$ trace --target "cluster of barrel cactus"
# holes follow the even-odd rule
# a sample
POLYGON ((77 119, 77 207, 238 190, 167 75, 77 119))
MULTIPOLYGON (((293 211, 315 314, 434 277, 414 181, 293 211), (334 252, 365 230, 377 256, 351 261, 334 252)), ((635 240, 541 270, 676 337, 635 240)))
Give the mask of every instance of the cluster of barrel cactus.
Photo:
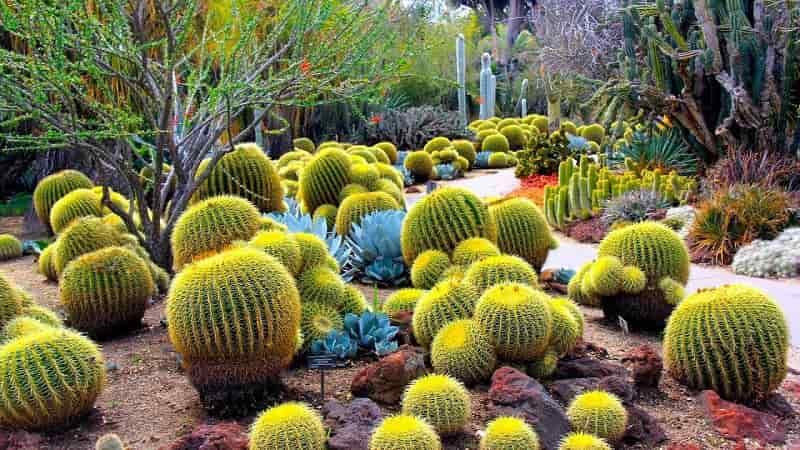
POLYGON ((78 189, 91 189, 94 185, 88 177, 80 172, 73 170, 65 170, 50 175, 42 179, 35 188, 33 198, 34 208, 39 219, 44 225, 50 228, 50 214, 54 204, 63 197, 72 191, 78 189))
POLYGON ((586 219, 596 214, 607 200, 617 197, 629 191, 648 189, 658 193, 667 204, 674 205, 684 204, 697 187, 695 179, 679 175, 675 172, 665 174, 658 170, 643 170, 639 171, 629 170, 621 174, 614 173, 607 167, 604 155, 599 155, 596 162, 586 155, 582 155, 578 163, 570 157, 559 164, 559 181, 557 186, 546 186, 544 196, 545 217, 550 224, 557 227, 562 227, 572 220, 586 219))

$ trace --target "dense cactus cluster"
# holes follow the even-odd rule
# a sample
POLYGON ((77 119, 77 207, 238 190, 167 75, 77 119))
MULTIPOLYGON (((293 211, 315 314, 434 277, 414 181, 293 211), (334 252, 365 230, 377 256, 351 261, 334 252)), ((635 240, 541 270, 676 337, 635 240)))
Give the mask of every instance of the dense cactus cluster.
POLYGON ((688 297, 677 307, 670 318, 664 334, 664 360, 667 371, 676 379, 694 389, 711 389, 728 400, 745 402, 763 400, 780 385, 787 373, 787 356, 789 345, 788 327, 785 316, 777 304, 760 290, 745 285, 730 285, 699 292, 688 297))
POLYGON ((500 250, 504 253, 518 256, 526 260, 538 272, 544 263, 550 250, 557 247, 557 242, 550 231, 544 216, 537 206, 530 200, 522 198, 515 198, 500 202, 490 207, 490 212, 493 217, 498 229, 497 244, 500 250))
POLYGON ((9 234, 0 234, 0 261, 4 261, 22 256, 23 251, 21 242, 13 236, 9 234))
POLYGON ((64 196, 70 192, 77 189, 89 189, 93 187, 92 181, 82 173, 74 170, 64 170, 45 177, 38 183, 34 191, 33 196, 34 207, 39 220, 49 228, 50 226, 50 215, 53 205, 64 196))
POLYGON ((471 415, 470 397, 466 388, 457 380, 446 375, 433 374, 416 379, 409 385, 402 398, 402 410, 403 414, 413 415, 421 418, 431 425, 440 434, 451 434, 463 430, 471 415))
POLYGON ((327 438, 327 434, 320 415, 314 410, 305 404, 294 402, 289 402, 274 407, 263 412, 254 422, 250 431, 250 441, 249 448, 253 450, 324 450, 327 438))
POLYGON ((502 255, 486 258, 475 263, 469 267, 464 276, 466 281, 475 287, 481 294, 491 287, 500 283, 515 282, 538 288, 538 277, 534 269, 525 261, 519 257, 508 255, 502 255))
POLYGON ((471 238, 461 242, 454 250, 452 256, 452 261, 455 266, 469 266, 474 263, 483 259, 494 256, 498 256, 502 253, 493 242, 484 238, 471 238))

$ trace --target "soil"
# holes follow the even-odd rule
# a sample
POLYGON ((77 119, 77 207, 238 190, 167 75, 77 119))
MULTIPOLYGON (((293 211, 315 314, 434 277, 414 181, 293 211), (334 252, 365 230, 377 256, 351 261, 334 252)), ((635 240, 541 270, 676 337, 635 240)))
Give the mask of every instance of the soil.
MULTIPOLYGON (((109 369, 107 386, 97 401, 94 411, 75 428, 42 434, 41 449, 91 449, 99 436, 112 432, 117 434, 134 450, 160 449, 202 423, 213 423, 220 420, 208 416, 200 404, 197 393, 183 374, 165 328, 161 324, 165 307, 163 299, 156 299, 145 314, 142 327, 129 335, 100 343, 109 369)), ((671 444, 692 442, 711 449, 734 448, 735 443, 725 440, 713 430, 695 398, 698 392, 692 392, 665 375, 658 390, 642 393, 636 403, 655 417, 667 434, 671 444)), ((658 335, 636 334, 625 335, 619 329, 604 322, 600 310, 581 307, 587 319, 585 340, 606 348, 612 358, 618 359, 630 348, 645 342, 660 348, 660 339, 658 335)), ((38 303, 60 312, 58 286, 36 272, 36 262, 32 255, 0 263, 0 271, 12 281, 33 295, 38 303)), ((283 380, 286 386, 283 397, 305 401, 319 407, 322 402, 319 393, 319 372, 308 370, 299 365, 286 371, 283 380)), ((348 399, 350 383, 356 371, 373 361, 366 359, 354 362, 351 366, 326 373, 326 398, 348 399)), ((466 433, 472 436, 487 423, 487 385, 472 388, 473 416, 466 433)), ((787 422, 789 445, 800 444, 800 421, 795 418, 787 422)), ((786 382, 778 392, 791 402, 796 411, 800 411, 800 394, 789 392, 786 382)), ((371 303, 375 293, 371 287, 360 286, 371 303)), ((786 380, 800 384, 800 373, 793 371, 786 380)), ((381 302, 390 294, 391 290, 380 290, 376 292, 381 302)), ((253 419, 252 415, 236 420, 248 427, 253 419)), ((396 412, 396 408, 385 408, 385 414, 396 412)), ((454 448, 466 448, 456 443, 454 448)))

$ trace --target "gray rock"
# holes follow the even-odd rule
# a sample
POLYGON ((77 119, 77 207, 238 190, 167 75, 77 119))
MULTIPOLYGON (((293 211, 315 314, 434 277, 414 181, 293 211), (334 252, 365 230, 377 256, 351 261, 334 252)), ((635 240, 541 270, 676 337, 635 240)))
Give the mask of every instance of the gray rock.
POLYGON ((373 430, 382 420, 382 413, 380 407, 370 399, 364 398, 356 398, 349 403, 344 403, 337 400, 332 400, 325 403, 322 410, 326 426, 332 431, 328 441, 328 448, 334 450, 368 450, 370 438, 373 430))

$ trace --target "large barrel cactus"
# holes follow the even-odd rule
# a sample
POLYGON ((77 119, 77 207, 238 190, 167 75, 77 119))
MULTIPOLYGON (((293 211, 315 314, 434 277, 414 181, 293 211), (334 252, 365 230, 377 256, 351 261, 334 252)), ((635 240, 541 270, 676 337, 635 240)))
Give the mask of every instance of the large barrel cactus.
POLYGON ((579 432, 590 433, 607 440, 611 442, 615 442, 622 438, 626 430, 628 418, 626 410, 621 401, 615 395, 602 391, 596 390, 583 393, 574 398, 567 411, 567 415, 574 429, 579 432))
POLYGON ((351 161, 347 153, 335 148, 329 148, 318 152, 307 164, 301 174, 299 182, 299 197, 308 212, 313 212, 318 207, 324 204, 338 204, 339 194, 342 189, 350 183, 350 171, 351 161))
POLYGON ((471 384, 486 381, 493 373, 496 363, 496 355, 490 338, 477 323, 469 319, 464 319, 451 322, 440 329, 436 335, 431 345, 431 363, 436 372, 454 377, 466 384, 471 384))
MULTIPOLYGON (((249 200, 262 212, 279 211, 283 210, 283 201, 284 193, 277 171, 270 160, 259 146, 253 143, 238 144, 234 150, 222 157, 206 179, 198 188, 192 198, 192 202, 197 202, 213 196, 224 195, 235 195, 249 200)), ((197 172, 198 176, 203 173, 211 160, 206 158, 199 166, 197 172)))
POLYGON ((0 329, 2 327, 20 313, 23 307, 22 300, 19 295, 17 287, 4 277, 2 273, 0 273, 0 329))
POLYGON ((410 384, 404 394, 402 401, 402 413, 422 418, 435 428, 439 434, 451 434, 462 430, 469 420, 471 412, 469 393, 462 383, 455 379, 446 375, 432 374, 417 379, 410 384))
POLYGON ((0 424, 12 428, 43 430, 71 425, 88 413, 104 387, 106 376, 103 356, 98 347, 90 340, 73 331, 45 326, 41 329, 14 339, 0 348, 0 424))
POLYGON ((57 201, 52 207, 50 217, 50 225, 55 233, 61 233, 71 223, 78 218, 88 216, 96 216, 98 217, 103 215, 103 209, 101 205, 101 198, 94 192, 90 189, 76 189, 67 194, 57 201))
POLYGON ((538 272, 544 263, 550 250, 556 248, 558 244, 551 232, 544 215, 532 201, 522 198, 513 198, 491 206, 490 211, 497 226, 497 245, 502 252, 522 257, 538 272))
POLYGON ((494 242, 497 238, 497 229, 486 205, 477 197, 468 190, 461 188, 444 187, 436 190, 414 205, 404 219, 401 237, 402 253, 407 264, 411 265, 418 255, 427 249, 439 249, 449 254, 464 240, 475 237, 484 237, 494 242))
POLYGON ((253 237, 260 227, 260 217, 257 208, 250 202, 242 198, 234 196, 219 196, 204 200, 192 206, 183 213, 176 223, 171 239, 175 271, 179 270, 191 262, 220 252, 231 246, 237 240, 247 241, 253 237))
POLYGON ((644 328, 662 328, 673 309, 684 298, 683 287, 688 281, 690 263, 687 249, 682 239, 670 228, 655 222, 642 222, 613 231, 604 238, 599 247, 597 260, 580 268, 581 279, 571 283, 571 297, 578 302, 596 302, 602 305, 605 315, 613 320, 620 316, 633 326, 644 328), (580 292, 575 291, 579 286, 580 292))
POLYGON ((177 351, 181 354, 190 379, 202 394, 210 389, 264 382, 273 379, 290 363, 295 351, 300 321, 300 304, 299 295, 292 276, 278 260, 255 249, 233 249, 197 262, 187 267, 174 278, 168 297, 166 309, 170 338, 177 351))
POLYGON ((23 250, 21 242, 13 236, 9 234, 0 234, 0 261, 8 260, 22 256, 23 250))
POLYGON ((464 277, 466 282, 472 285, 477 289, 479 294, 483 293, 488 289, 498 284, 512 282, 525 284, 538 289, 538 276, 532 267, 525 261, 519 257, 508 255, 499 255, 485 258, 472 264, 466 272, 464 277))
POLYGON ((413 322, 413 332, 418 344, 428 347, 440 329, 450 322, 461 319, 466 319, 472 316, 479 295, 471 284, 461 282, 460 277, 451 277, 438 283, 428 292, 420 298, 414 311, 413 322))
POLYGON ((71 325, 93 337, 103 337, 127 330, 139 324, 144 314, 148 301, 157 291, 147 263, 132 251, 121 247, 112 246, 82 255, 71 262, 64 271, 60 285, 60 299, 71 325))
POLYGON ((250 434, 250 440, 249 449, 254 450, 324 450, 326 446, 327 434, 320 415, 315 410, 304 404, 296 402, 290 402, 276 406, 262 413, 253 424, 250 434))
POLYGON ((54 265, 56 273, 62 274, 68 263, 80 256, 103 248, 120 244, 120 236, 116 230, 98 217, 84 217, 78 219, 65 230, 59 237, 53 258, 54 265))
POLYGON ((745 402, 763 400, 780 385, 787 373, 787 357, 789 345, 789 334, 786 319, 779 306, 763 292, 753 287, 742 285, 729 285, 702 291, 686 298, 673 312, 665 329, 663 354, 666 370, 676 379, 694 389, 712 389, 721 396, 732 401, 745 402))
POLYGON ((345 236, 349 233, 350 229, 353 224, 360 224, 362 218, 367 215, 376 211, 395 210, 401 209, 399 203, 388 193, 380 192, 373 192, 354 194, 349 196, 343 200, 337 212, 335 228, 338 234, 345 236))
POLYGON ((34 191, 33 198, 34 206, 37 216, 41 222, 50 228, 50 213, 53 206, 57 201, 70 192, 76 189, 89 189, 93 187, 92 181, 82 173, 74 170, 64 170, 45 177, 38 183, 34 191))

